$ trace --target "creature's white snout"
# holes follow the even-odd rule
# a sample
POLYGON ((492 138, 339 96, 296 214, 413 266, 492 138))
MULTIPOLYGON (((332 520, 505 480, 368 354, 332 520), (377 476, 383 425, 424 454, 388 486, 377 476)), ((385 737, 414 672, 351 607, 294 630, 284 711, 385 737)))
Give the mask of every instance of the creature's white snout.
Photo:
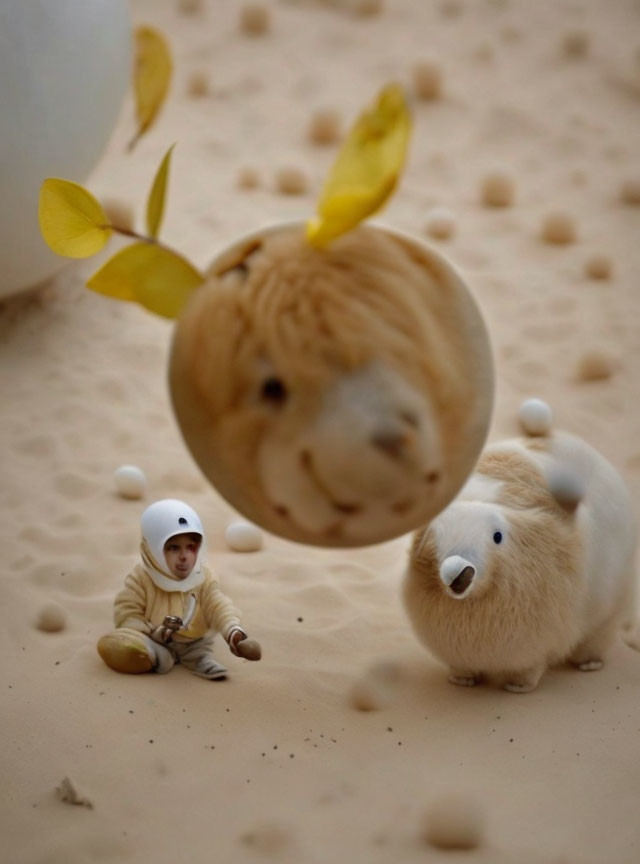
POLYGON ((451 590, 456 596, 461 597, 466 593, 475 575, 476 571, 474 566, 470 562, 458 555, 454 555, 445 559, 440 568, 440 577, 445 586, 451 590))

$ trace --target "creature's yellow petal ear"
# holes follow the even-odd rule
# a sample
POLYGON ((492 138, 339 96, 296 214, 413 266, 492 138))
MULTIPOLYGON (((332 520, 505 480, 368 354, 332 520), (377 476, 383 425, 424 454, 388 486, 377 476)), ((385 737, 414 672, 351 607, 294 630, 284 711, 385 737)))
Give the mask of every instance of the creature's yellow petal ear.
POLYGON ((83 187, 71 181, 55 178, 48 178, 43 183, 40 190, 38 211, 40 231, 48 246, 59 255, 74 258, 89 257, 101 250, 111 235, 108 219, 99 202, 83 187))
POLYGON ((172 61, 168 43, 160 32, 150 27, 142 26, 135 30, 135 54, 134 87, 138 128, 136 134, 129 145, 129 149, 133 148, 139 139, 153 123, 167 95, 172 75, 172 61))
POLYGON ((354 125, 341 149, 325 184, 318 206, 318 216, 307 224, 307 238, 314 246, 324 246, 332 239, 350 230, 381 207, 392 193, 404 164, 411 127, 411 119, 402 88, 392 83, 382 90, 374 107, 364 112, 354 125))
POLYGON ((152 312, 170 319, 177 318, 190 295, 204 280, 202 275, 180 256, 163 247, 147 243, 136 243, 121 250, 87 281, 87 288, 116 299, 137 302, 152 312))

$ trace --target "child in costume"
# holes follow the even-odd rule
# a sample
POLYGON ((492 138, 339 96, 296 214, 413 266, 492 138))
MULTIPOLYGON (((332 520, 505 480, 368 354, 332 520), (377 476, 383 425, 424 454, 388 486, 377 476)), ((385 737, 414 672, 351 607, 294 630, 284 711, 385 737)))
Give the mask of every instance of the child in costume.
POLYGON ((115 598, 114 615, 116 630, 100 639, 97 648, 104 662, 116 671, 128 673, 157 672, 166 674, 178 661, 196 675, 211 680, 226 678, 227 670, 214 659, 212 652, 215 631, 222 634, 233 654, 259 660, 259 646, 247 637, 232 602, 220 589, 211 572, 204 564, 204 534, 199 515, 183 501, 165 498, 150 505, 141 516, 141 560, 126 578, 124 587, 115 598))

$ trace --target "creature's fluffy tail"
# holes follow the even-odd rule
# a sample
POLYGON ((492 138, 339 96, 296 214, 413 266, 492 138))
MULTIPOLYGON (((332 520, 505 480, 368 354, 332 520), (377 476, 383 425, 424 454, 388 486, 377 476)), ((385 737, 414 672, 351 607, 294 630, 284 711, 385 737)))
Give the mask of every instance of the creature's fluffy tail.
POLYGON ((552 413, 548 403, 534 397, 523 402, 520 407, 518 414, 518 418, 522 429, 525 434, 531 436, 544 436, 550 434, 552 427, 552 413))

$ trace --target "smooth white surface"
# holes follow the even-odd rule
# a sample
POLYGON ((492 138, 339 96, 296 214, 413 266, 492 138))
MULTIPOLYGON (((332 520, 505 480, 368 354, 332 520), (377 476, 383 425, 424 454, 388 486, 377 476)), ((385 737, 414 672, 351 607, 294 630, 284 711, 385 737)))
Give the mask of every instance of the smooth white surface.
POLYGON ((126 498, 137 499, 142 498, 145 493, 147 484, 146 477, 143 471, 136 466, 130 465, 122 465, 114 473, 116 489, 119 495, 126 498))
POLYGON ((237 520, 229 524, 225 532, 225 538, 230 548, 235 551, 244 552, 256 551, 262 548, 263 542, 262 533, 259 528, 252 523, 242 520, 237 520))
POLYGON ((0 298, 40 282, 61 268, 65 262, 48 249, 40 235, 37 212, 40 186, 46 177, 60 177, 82 183, 98 160, 113 130, 131 74, 131 23, 126 0, 27 0, 7 0, 0 4, 0 115, 3 124, 0 139, 0 192, 2 203, 0 214, 0 298))

